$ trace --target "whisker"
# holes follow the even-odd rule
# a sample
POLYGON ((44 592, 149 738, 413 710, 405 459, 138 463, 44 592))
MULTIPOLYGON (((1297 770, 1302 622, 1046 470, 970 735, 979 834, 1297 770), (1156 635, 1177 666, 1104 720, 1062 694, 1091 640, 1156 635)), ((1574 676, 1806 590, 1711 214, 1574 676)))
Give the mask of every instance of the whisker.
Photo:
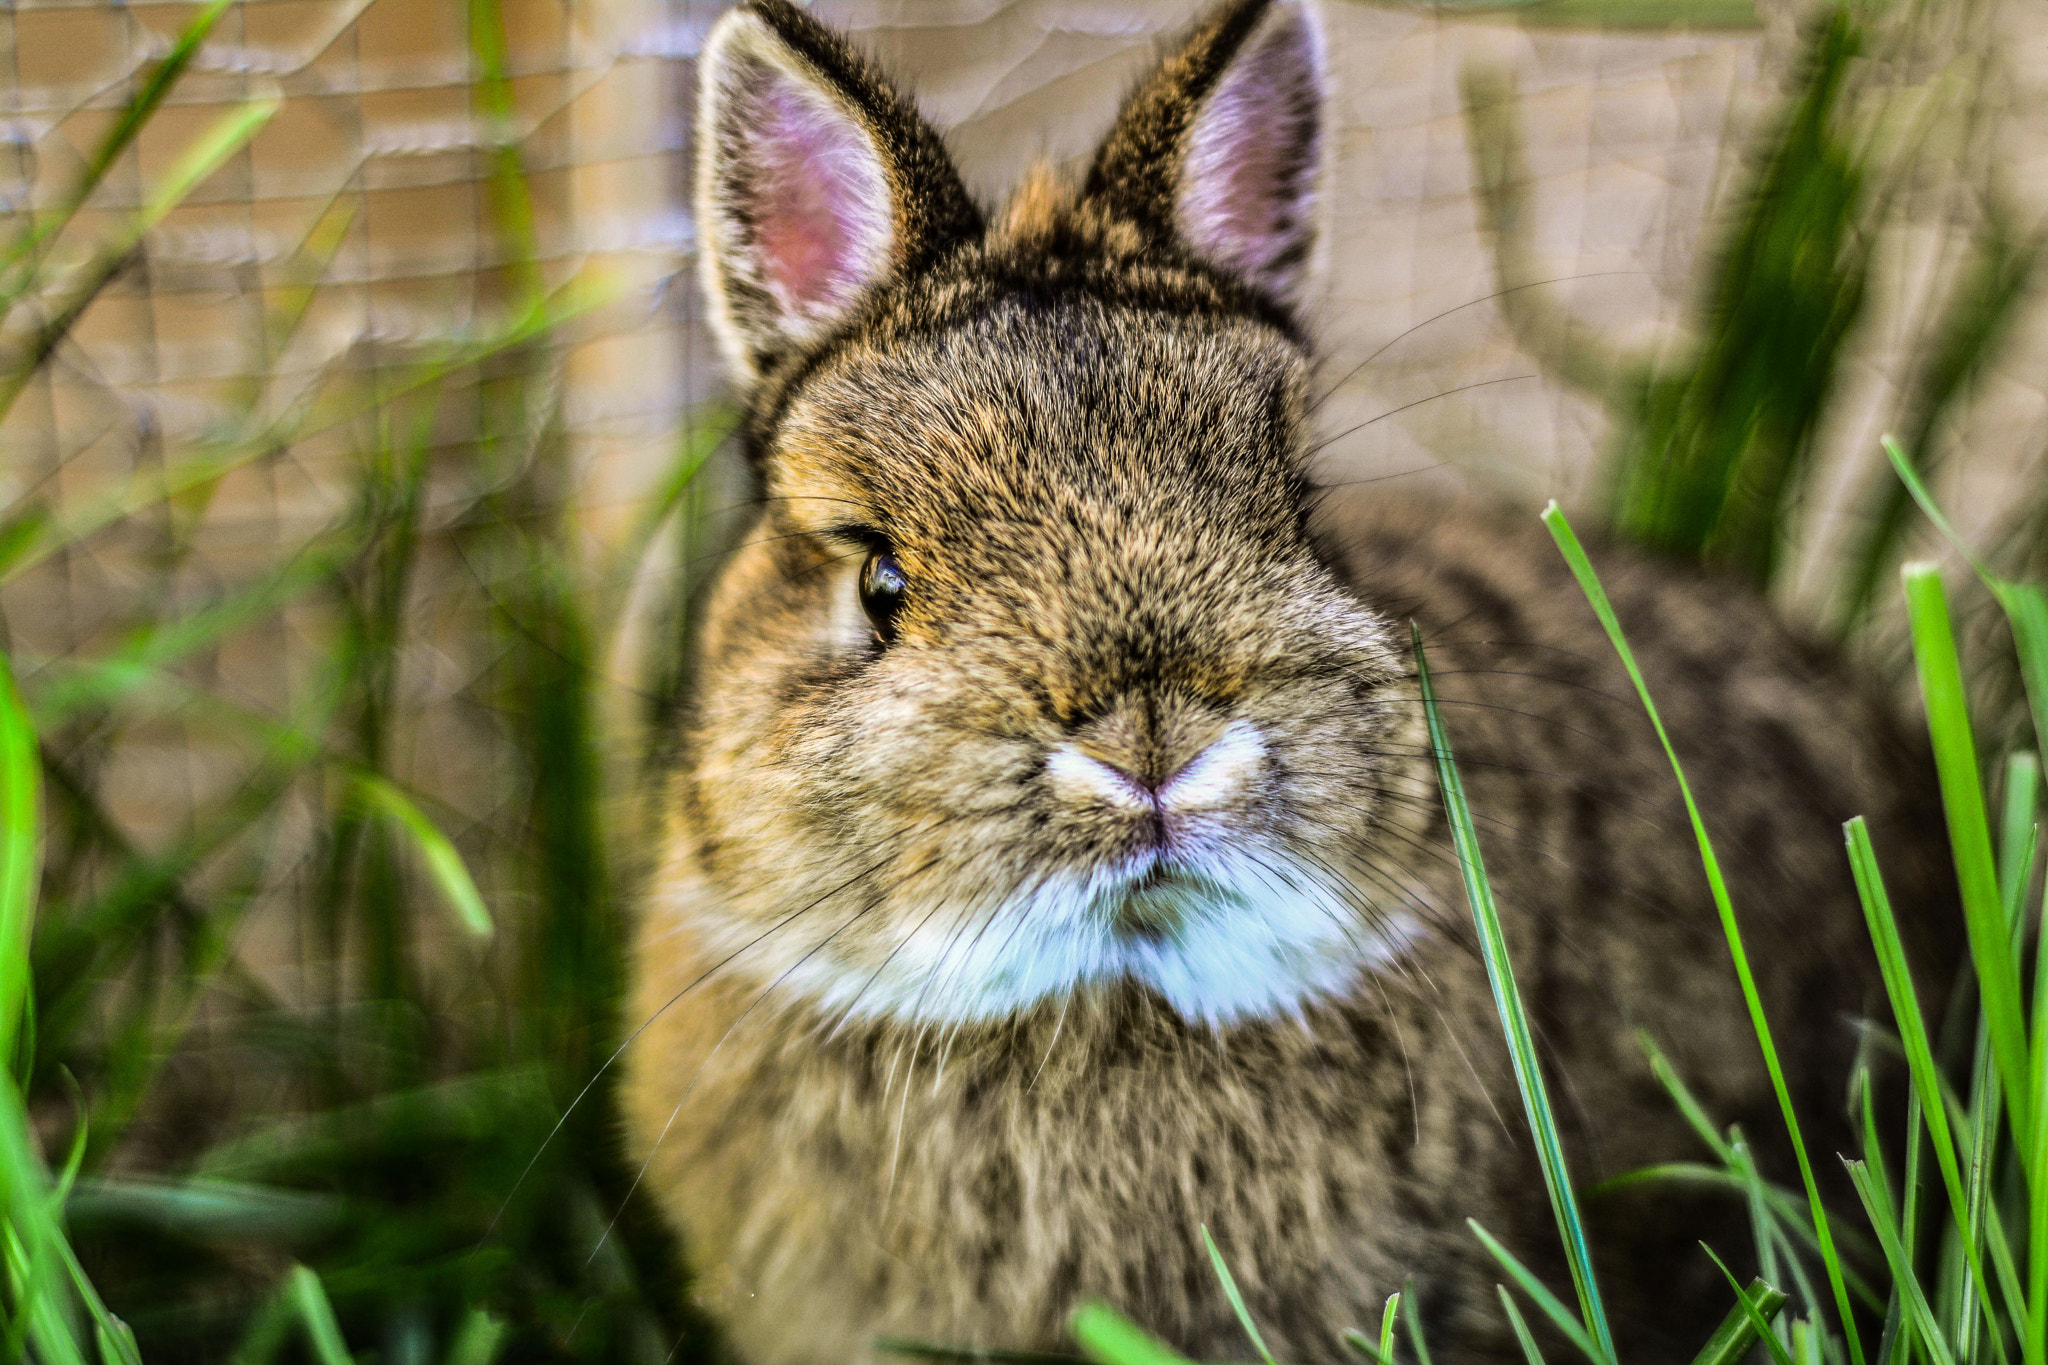
POLYGON ((479 1247, 487 1243, 525 1180, 578 1107, 609 1069, 648 1028, 686 995, 746 952, 839 892, 884 865, 878 862, 874 867, 849 879, 779 921, 702 973, 661 1005, 635 1028, 609 1055, 565 1109, 513 1184, 480 1241, 479 1247))
POLYGON ((1531 373, 1479 381, 1454 387, 1383 411, 1373 417, 1308 446, 1299 457, 1304 460, 1311 458, 1336 442, 1383 420, 1418 406, 1479 388, 1505 383, 1539 379, 1540 375, 1531 373))
POLYGON ((1030 1082, 1025 1087, 1026 1094, 1033 1090, 1049 1059, 1061 1035, 1068 1010, 1072 1002, 1075 992, 1071 988, 1062 996, 1061 1007, 1051 1037, 1030 1082))
POLYGON ((1318 410, 1324 402, 1396 344, 1423 329, 1466 309, 1497 300, 1524 290, 1587 279, 1611 276, 1644 276, 1648 273, 1637 269, 1580 273, 1506 287, 1454 306, 1412 325, 1385 342, 1312 401, 1308 408, 1312 412, 1318 410))
POLYGON ((593 1262, 608 1240, 625 1208, 639 1188, 658 1150, 697 1084, 725 1044, 757 1007, 802 966, 840 934, 871 912, 872 905, 859 911, 808 950, 757 994, 732 1022, 693 1073, 619 1203, 618 1207, 584 1263, 586 1267, 593 1262))

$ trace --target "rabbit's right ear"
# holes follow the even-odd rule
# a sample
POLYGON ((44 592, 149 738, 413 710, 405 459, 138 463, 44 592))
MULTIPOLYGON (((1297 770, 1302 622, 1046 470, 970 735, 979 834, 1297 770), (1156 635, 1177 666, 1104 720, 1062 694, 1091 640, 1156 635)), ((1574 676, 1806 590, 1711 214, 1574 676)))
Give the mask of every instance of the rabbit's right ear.
POLYGON ((916 270, 956 243, 980 235, 981 221, 937 135, 887 81, 840 39, 786 0, 753 0, 724 16, 709 38, 700 61, 699 157, 696 191, 700 269, 715 333, 737 378, 752 380, 786 352, 814 341, 842 320, 869 288, 893 276, 916 270))

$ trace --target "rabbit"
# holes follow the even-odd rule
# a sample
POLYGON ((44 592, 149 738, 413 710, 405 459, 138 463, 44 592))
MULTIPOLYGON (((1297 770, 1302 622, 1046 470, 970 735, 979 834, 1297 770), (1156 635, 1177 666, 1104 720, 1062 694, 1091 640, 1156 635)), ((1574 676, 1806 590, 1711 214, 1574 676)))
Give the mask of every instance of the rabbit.
MULTIPOLYGON (((1327 56, 1316 12, 1303 0, 1228 0, 1136 86, 1082 177, 1035 171, 998 212, 973 202, 933 128, 843 39, 785 0, 750 0, 720 20, 701 55, 697 211, 701 281, 723 357, 745 405, 740 441, 758 491, 753 520, 703 602, 635 940, 621 1106, 630 1150, 694 1268, 694 1292, 748 1365, 873 1361, 888 1336, 971 1350, 1062 1351, 1075 1305, 1100 1298, 1191 1357, 1249 1359, 1251 1348, 1201 1238, 1211 1233, 1271 1351, 1298 1364, 1351 1359, 1343 1340, 1405 1283, 1436 1361, 1520 1359, 1494 1287, 1507 1276, 1466 1226, 1471 1218, 1558 1285, 1564 1266, 1438 794, 1409 631, 1424 639, 1579 1184, 1702 1152, 1640 1043, 1650 1036, 1718 1122, 1742 1122, 1768 1170, 1793 1180, 1782 1127, 1670 768, 1584 597, 1532 515, 1317 477, 1310 448, 1316 353, 1302 317, 1317 254, 1327 56)), ((1852 1020, 1883 1003, 1840 838, 1845 817, 1869 817, 1927 989, 1955 959, 1955 918, 1930 758, 1887 701, 1737 586, 1593 541, 1601 570, 1718 838, 1791 1088, 1816 1152, 1850 1149, 1843 1090, 1860 1039, 1852 1020)), ((1739 1269, 1751 1241, 1738 1199, 1663 1189, 1586 1200, 1608 1306, 1630 1358, 1689 1357, 1733 1301, 1698 1237, 1739 1269)))

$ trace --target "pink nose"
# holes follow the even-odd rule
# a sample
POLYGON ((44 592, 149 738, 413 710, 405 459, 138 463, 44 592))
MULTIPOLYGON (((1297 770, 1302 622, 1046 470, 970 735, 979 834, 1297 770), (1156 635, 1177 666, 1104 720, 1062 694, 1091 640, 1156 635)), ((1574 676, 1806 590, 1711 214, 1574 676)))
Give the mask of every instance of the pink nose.
POLYGON ((1167 814, 1192 813, 1225 807, 1240 799, 1256 780, 1266 764, 1266 747, 1256 727, 1242 720, 1227 726, 1222 735, 1156 786, 1114 765, 1088 755, 1072 742, 1058 747, 1047 758, 1047 774, 1056 791, 1071 800, 1092 800, 1134 811, 1151 810, 1167 814))

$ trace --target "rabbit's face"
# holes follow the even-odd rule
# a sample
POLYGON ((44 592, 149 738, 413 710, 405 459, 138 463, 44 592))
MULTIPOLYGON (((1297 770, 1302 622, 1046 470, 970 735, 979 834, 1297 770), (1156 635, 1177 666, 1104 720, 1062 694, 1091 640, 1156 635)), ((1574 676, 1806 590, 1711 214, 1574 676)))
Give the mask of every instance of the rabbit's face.
POLYGON ((1311 251, 1321 38, 1299 5, 1250 0, 1224 11, 1132 98, 1079 193, 1039 178, 986 230, 930 130, 835 39, 778 0, 760 0, 720 27, 704 57, 699 214, 705 276, 728 359, 753 383, 749 438, 765 492, 761 522, 716 589, 704 632, 694 733, 663 886, 721 955, 828 1007, 920 1020, 993 1019, 1096 983, 1137 982, 1191 1017, 1219 1021, 1298 1008, 1400 944, 1402 886, 1374 881, 1373 836, 1410 810, 1417 743, 1387 625, 1345 591, 1311 543, 1300 460, 1307 361, 1286 306, 1311 251))
POLYGON ((801 912, 764 958, 791 973, 788 987, 852 1010, 921 1019, 995 1018, 1080 985, 1128 978, 1156 989, 1188 1017, 1227 1019, 1274 1011, 1341 985, 1403 932, 1364 870, 1369 831, 1389 815, 1390 743, 1413 756, 1389 695, 1400 668, 1381 622, 1339 586, 1305 534, 1296 446, 1304 367, 1299 351, 1279 333, 1248 320, 1166 317, 1078 298, 979 305, 960 323, 879 346, 850 347, 817 367, 788 401, 769 441, 767 512, 719 595, 705 661, 694 822, 736 942, 801 912))

